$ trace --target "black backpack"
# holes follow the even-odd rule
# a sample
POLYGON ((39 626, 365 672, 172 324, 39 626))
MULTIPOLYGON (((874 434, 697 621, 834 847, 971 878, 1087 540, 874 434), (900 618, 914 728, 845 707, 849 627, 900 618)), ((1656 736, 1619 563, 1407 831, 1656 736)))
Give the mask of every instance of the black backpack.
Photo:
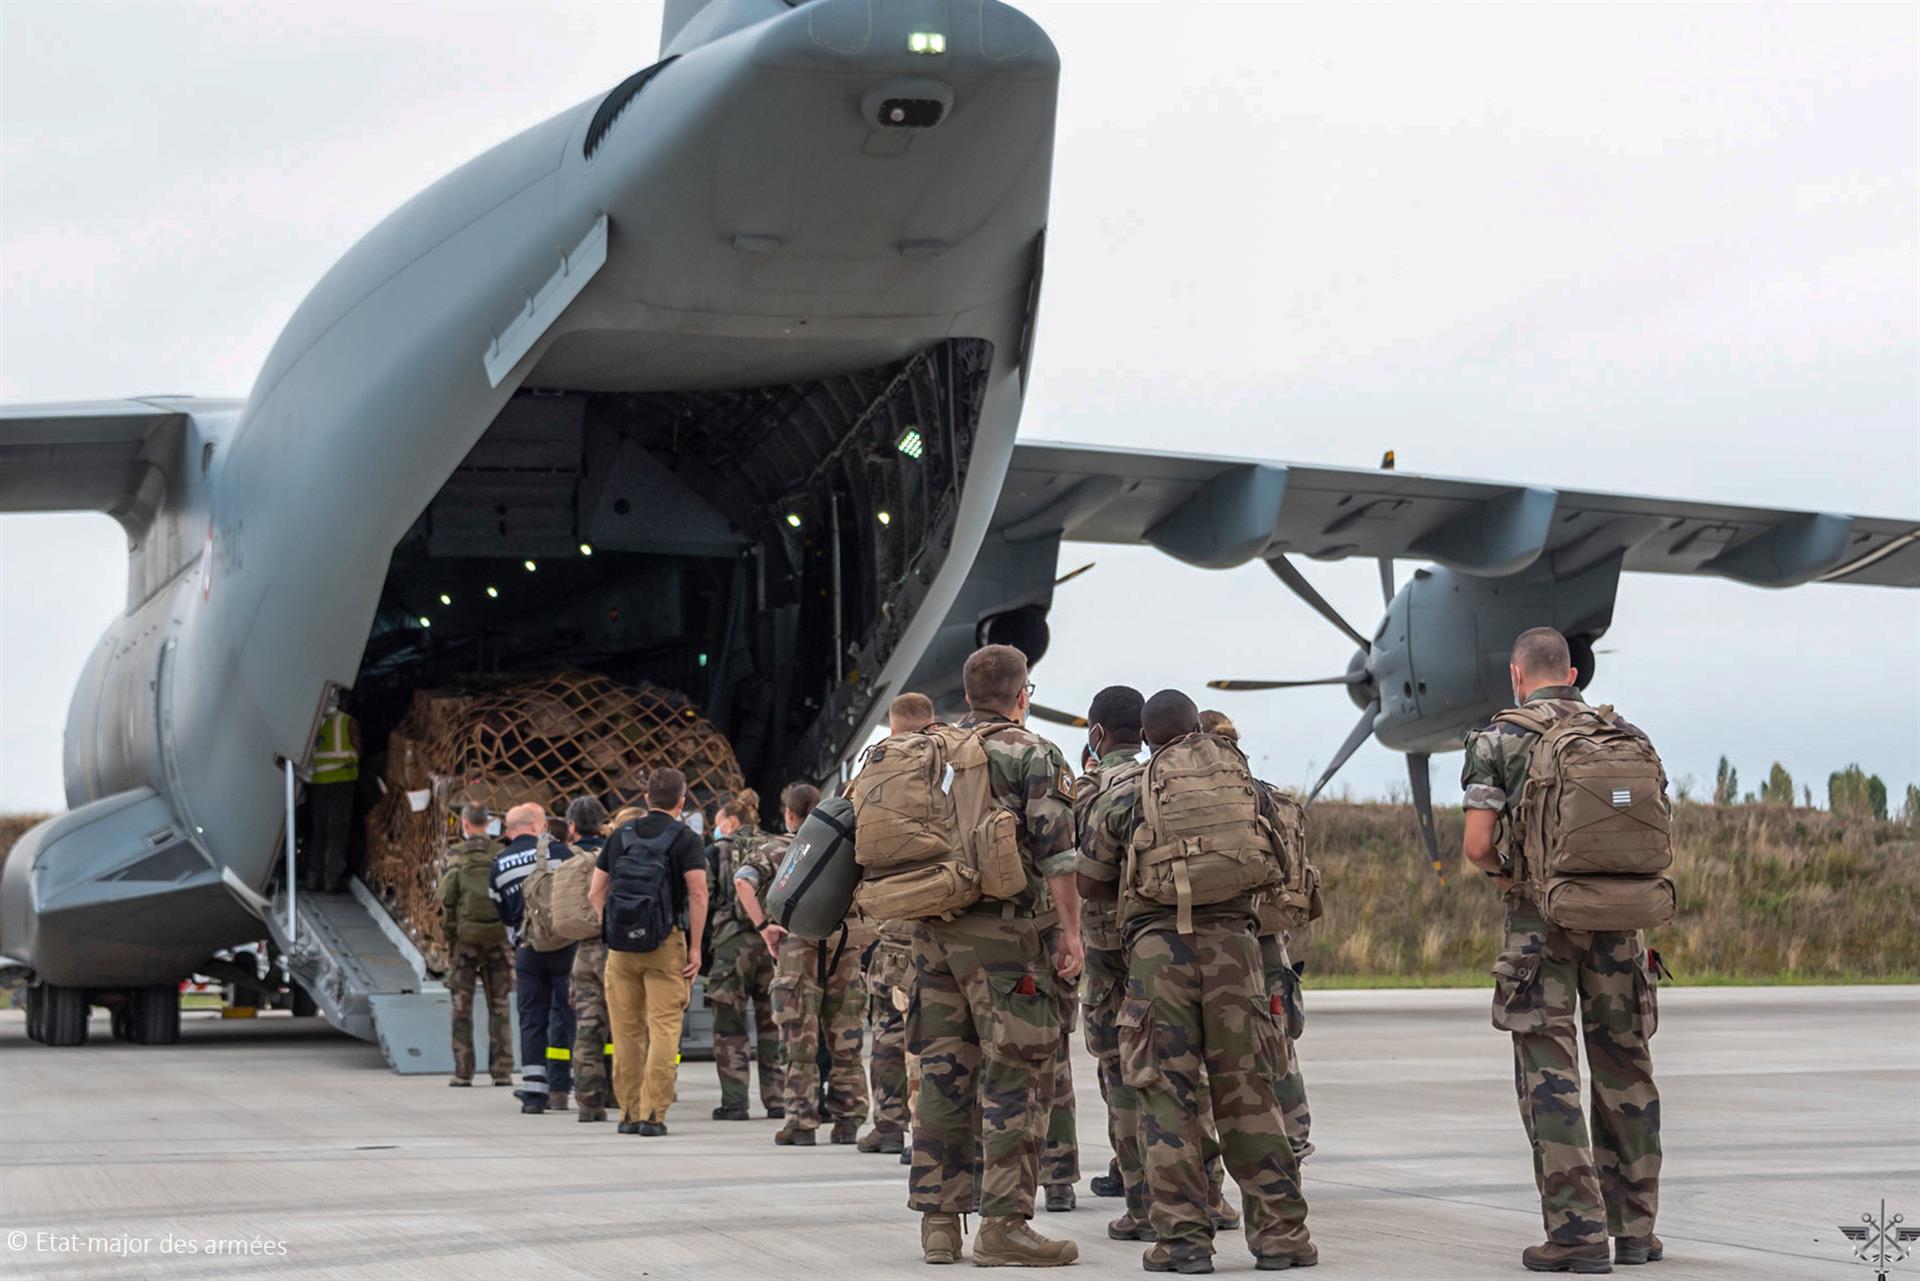
POLYGON ((632 825, 621 828, 608 843, 615 846, 611 887, 603 919, 603 940, 610 949, 628 952, 651 952, 662 946, 675 926, 677 916, 670 854, 683 829, 676 823, 653 838, 640 838, 632 825))

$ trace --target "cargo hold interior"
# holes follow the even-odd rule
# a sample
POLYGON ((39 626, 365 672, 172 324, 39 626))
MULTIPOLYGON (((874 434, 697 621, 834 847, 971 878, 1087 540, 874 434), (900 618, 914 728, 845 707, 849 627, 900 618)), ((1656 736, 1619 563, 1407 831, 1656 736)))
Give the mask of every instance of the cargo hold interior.
POLYGON ((592 387, 531 385, 518 390, 396 546, 352 698, 368 752, 378 752, 417 690, 580 668, 678 691, 731 739, 746 778, 768 796, 790 779, 828 777, 879 691, 873 683, 946 556, 991 357, 989 343, 956 338, 880 363, 803 381, 692 390, 623 390, 599 376, 592 387))

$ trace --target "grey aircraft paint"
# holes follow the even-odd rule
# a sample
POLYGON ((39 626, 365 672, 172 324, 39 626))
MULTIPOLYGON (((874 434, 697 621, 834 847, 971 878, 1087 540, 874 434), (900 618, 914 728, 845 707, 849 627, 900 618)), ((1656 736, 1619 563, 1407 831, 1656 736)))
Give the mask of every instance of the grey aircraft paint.
POLYGON ((245 402, 168 398, 0 411, 0 511, 95 509, 115 514, 130 537, 129 605, 93 653, 71 706, 64 757, 70 811, 23 837, 0 875, 0 950, 48 985, 97 991, 173 981, 221 947, 260 936, 255 910, 281 853, 283 760, 305 763, 328 690, 393 691, 458 670, 509 670, 553 651, 690 687, 768 779, 830 776, 901 688, 954 700, 959 659, 982 640, 1007 640, 1041 657, 1061 541, 1146 542, 1199 567, 1265 559, 1295 585, 1290 555, 1436 559, 1388 598, 1381 624, 1339 681, 1364 709, 1362 726, 1419 764, 1497 702, 1505 637, 1553 620, 1588 644, 1607 630, 1620 569, 1716 574, 1784 586, 1826 577, 1913 587, 1920 578, 1920 523, 1679 503, 1394 474, 1023 444, 1014 441, 1033 345, 1047 218, 1058 57, 1035 23, 995 1, 668 0, 660 63, 459 167, 383 221, 328 272, 287 324, 245 402), (525 606, 480 620, 495 579, 526 559, 525 606))

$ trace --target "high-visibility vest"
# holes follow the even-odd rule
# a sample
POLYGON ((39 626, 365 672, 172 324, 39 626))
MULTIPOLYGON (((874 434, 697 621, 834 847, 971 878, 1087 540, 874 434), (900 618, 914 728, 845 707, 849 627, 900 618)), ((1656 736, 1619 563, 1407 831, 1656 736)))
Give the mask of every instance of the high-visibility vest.
POLYGON ((313 764, 312 782, 316 785, 357 781, 358 775, 358 754, 354 748, 350 731, 352 720, 345 712, 336 710, 326 715, 321 724, 317 738, 313 764))

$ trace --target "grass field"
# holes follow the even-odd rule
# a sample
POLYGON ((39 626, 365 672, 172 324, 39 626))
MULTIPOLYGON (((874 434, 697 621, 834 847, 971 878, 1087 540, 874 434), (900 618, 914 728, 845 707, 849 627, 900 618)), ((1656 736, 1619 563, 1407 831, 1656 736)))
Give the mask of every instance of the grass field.
MULTIPOLYGON (((1675 872, 1680 910, 1675 922, 1649 936, 1681 984, 1920 982, 1920 832, 1905 824, 1843 818, 1825 811, 1772 805, 1715 806, 1684 803, 1675 806, 1675 872)), ((1490 884, 1458 859, 1463 819, 1458 809, 1437 812, 1439 840, 1449 859, 1445 878, 1436 878, 1428 864, 1408 805, 1319 802, 1309 814, 1309 848, 1325 879, 1326 915, 1295 942, 1293 955, 1306 961, 1309 981, 1320 987, 1445 986, 1484 983, 1498 947, 1502 909, 1490 884)))
MULTIPOLYGON (((1920 832, 1907 824, 1843 818, 1822 810, 1758 804, 1720 807, 1682 802, 1676 808, 1676 880, 1681 912, 1673 924, 1650 935, 1680 984, 1914 983, 1920 981, 1920 832)), ((1326 916, 1298 936, 1292 954, 1307 965, 1308 982, 1322 988, 1479 986, 1486 983, 1501 934, 1501 907, 1489 883, 1457 859, 1463 821, 1458 809, 1437 812, 1439 838, 1449 856, 1447 876, 1433 876, 1407 804, 1320 801, 1309 814, 1309 851, 1325 877, 1326 916)), ((0 857, 40 816, 0 815, 0 857)))

